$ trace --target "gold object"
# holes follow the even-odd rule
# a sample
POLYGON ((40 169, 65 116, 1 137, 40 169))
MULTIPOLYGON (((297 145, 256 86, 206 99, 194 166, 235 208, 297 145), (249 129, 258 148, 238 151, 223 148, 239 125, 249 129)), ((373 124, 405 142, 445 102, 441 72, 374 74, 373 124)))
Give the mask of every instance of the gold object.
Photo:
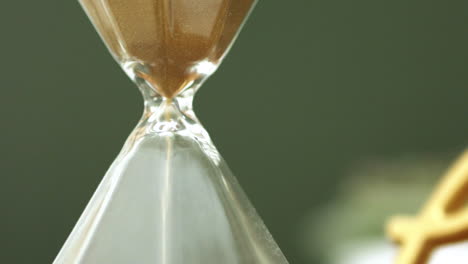
POLYGON ((422 264, 426 263, 435 247, 445 244, 457 242, 468 239, 468 209, 465 205, 468 199, 468 150, 448 172, 429 201, 423 209, 419 216, 415 217, 396 217, 390 221, 387 230, 388 235, 397 243, 401 245, 400 253, 396 260, 395 264, 422 264))

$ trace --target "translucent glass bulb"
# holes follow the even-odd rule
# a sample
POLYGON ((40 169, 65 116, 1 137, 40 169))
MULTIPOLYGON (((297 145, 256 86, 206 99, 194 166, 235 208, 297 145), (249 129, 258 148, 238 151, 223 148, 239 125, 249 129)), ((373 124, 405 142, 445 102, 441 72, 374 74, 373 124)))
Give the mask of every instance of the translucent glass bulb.
POLYGON ((256 0, 81 0, 82 5, 110 50, 118 62, 124 65, 132 78, 140 77, 151 84, 161 94, 166 97, 172 97, 185 88, 211 74, 217 67, 240 29, 243 22, 256 0))
POLYGON ((254 3, 250 0, 83 0, 83 5, 103 38, 118 61, 142 91, 145 101, 145 112, 140 122, 130 136, 121 152, 110 168, 53 264, 287 264, 286 260, 211 141, 207 133, 197 120, 192 110, 193 95, 204 79, 214 72, 254 3))

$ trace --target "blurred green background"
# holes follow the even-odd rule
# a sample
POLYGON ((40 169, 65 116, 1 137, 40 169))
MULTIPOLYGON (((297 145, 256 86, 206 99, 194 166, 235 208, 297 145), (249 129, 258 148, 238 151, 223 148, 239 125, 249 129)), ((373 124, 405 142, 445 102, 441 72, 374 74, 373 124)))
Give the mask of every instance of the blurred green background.
MULTIPOLYGON (((195 103, 196 112, 292 264, 324 263, 302 237, 307 219, 340 193, 339 184, 350 175, 354 164, 373 159, 393 159, 408 155, 441 155, 451 160, 466 147, 468 142, 468 18, 466 1, 347 0, 302 0, 288 1, 262 0, 258 5, 235 45, 218 71, 200 90, 195 103)), ((1 1, 0 6, 1 52, 0 77, 1 83, 0 100, 0 263, 51 263, 108 167, 142 113, 142 101, 138 91, 110 56, 76 1, 46 0, 42 1, 1 1)))

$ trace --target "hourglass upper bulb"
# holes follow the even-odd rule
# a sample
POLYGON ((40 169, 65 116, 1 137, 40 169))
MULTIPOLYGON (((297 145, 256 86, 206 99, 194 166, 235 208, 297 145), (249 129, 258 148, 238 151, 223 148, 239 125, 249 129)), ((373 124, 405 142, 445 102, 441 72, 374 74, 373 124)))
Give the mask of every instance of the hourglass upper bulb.
POLYGON ((116 59, 133 79, 139 78, 149 84, 158 94, 168 98, 174 97, 181 91, 195 83, 199 83, 215 71, 233 41, 254 4, 255 0, 133 0, 79 0, 104 41, 116 59))

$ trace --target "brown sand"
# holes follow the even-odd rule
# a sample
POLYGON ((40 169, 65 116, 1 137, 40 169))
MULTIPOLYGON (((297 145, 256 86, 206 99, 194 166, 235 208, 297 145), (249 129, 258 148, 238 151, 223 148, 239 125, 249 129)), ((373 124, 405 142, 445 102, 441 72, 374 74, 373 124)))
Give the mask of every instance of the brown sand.
POLYGON ((190 82, 200 78, 200 74, 193 69, 199 62, 207 60, 212 63, 217 64, 231 43, 244 19, 255 0, 80 0, 104 40, 117 59, 123 63, 131 61, 140 63, 146 66, 148 71, 135 73, 145 79, 161 94, 169 98, 173 97, 190 82))

